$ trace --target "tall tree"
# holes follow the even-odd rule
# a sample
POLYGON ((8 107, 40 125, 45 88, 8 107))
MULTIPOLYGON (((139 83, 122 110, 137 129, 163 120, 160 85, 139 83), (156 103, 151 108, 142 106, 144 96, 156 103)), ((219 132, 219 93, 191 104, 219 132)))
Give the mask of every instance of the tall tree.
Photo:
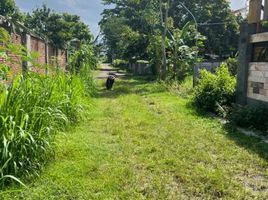
POLYGON ((104 0, 105 3, 110 4, 114 4, 116 8, 104 10, 103 14, 103 18, 100 23, 102 31, 104 35, 104 39, 107 45, 108 45, 109 53, 113 53, 114 55, 128 60, 135 59, 148 59, 148 54, 146 50, 149 44, 149 36, 155 32, 155 26, 159 24, 160 18, 158 6, 157 2, 153 0, 142 0, 138 1, 132 0, 124 0, 120 1, 108 0, 104 0), (158 11, 155 12, 156 8, 158 11))
POLYGON ((80 17, 76 15, 71 15, 67 13, 60 14, 53 11, 45 5, 41 7, 34 10, 32 14, 27 14, 26 24, 29 28, 33 29, 42 34, 46 36, 51 40, 52 40, 54 44, 61 48, 65 46, 69 42, 75 39, 81 42, 91 42, 92 38, 89 27, 85 23, 81 21, 80 17))
POLYGON ((203 35, 207 37, 203 54, 216 54, 222 56, 227 56, 235 54, 237 51, 238 46, 239 30, 239 22, 236 17, 232 14, 230 6, 230 2, 227 0, 190 0, 173 0, 171 3, 171 8, 170 12, 176 26, 180 27, 188 22, 193 20, 191 15, 185 10, 181 4, 182 3, 191 10, 195 17, 198 23, 198 31, 203 35))
MULTIPOLYGON (((198 31, 207 38, 202 54, 217 54, 223 56, 233 55, 237 52, 239 32, 239 24, 237 18, 231 13, 230 4, 228 0, 183 0, 170 0, 169 15, 173 20, 175 27, 183 27, 188 21, 193 21, 193 17, 191 15, 185 8, 189 8, 195 17, 198 23, 198 31)), ((103 14, 103 19, 100 24, 105 25, 105 19, 110 18, 118 18, 116 17, 124 18, 125 22, 131 29, 139 33, 141 37, 145 35, 154 34, 157 26, 161 23, 160 20, 161 16, 159 10, 159 0, 119 0, 104 0, 105 3, 114 5, 114 8, 106 10, 103 14), (153 21, 153 24, 149 23, 153 21)), ((149 45, 147 37, 143 37, 143 44, 149 45)), ((145 57, 148 55, 140 53, 140 57, 145 57)), ((168 0, 162 0, 163 3, 168 3, 168 0)), ((139 48, 141 52, 143 48, 139 48)), ((107 35, 104 31, 105 36, 107 35)))

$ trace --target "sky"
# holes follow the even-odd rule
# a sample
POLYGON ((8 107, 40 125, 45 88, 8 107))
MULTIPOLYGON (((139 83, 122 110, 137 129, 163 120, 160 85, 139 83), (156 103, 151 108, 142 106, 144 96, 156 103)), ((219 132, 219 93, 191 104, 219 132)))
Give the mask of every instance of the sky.
MULTIPOLYGON (((43 4, 44 3, 48 5, 48 6, 56 11, 63 12, 67 12, 81 16, 82 20, 87 24, 88 24, 90 28, 92 33, 96 36, 99 32, 98 22, 100 21, 102 12, 105 7, 102 3, 102 0, 15 0, 17 5, 22 11, 26 12, 30 12, 35 8, 43 4)), ((245 3, 245 0, 231 0, 231 6, 233 10, 238 9, 244 7, 245 3)))

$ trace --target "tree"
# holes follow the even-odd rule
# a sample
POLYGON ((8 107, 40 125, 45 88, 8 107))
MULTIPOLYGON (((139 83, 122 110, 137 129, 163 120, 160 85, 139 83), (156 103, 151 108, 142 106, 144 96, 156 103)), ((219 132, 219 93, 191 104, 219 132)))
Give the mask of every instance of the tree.
MULTIPOLYGON (((181 4, 185 5, 194 15, 198 23, 198 31, 207 38, 202 54, 217 54, 221 56, 235 55, 238 48, 239 26, 240 20, 233 15, 231 11, 229 1, 225 0, 209 0, 205 1, 201 0, 170 0, 170 4, 168 12, 170 17, 173 19, 175 27, 181 28, 188 22, 193 20, 192 16, 189 13, 181 4)), ((115 18, 120 17, 125 19, 126 25, 130 26, 133 30, 137 31, 141 34, 149 35, 149 33, 153 36, 156 24, 160 25, 160 11, 159 0, 149 0, 145 1, 143 0, 137 1, 133 0, 129 1, 123 0, 119 1, 111 0, 104 0, 105 3, 115 5, 115 7, 104 12, 104 18, 111 17, 115 18), (154 23, 152 24, 148 23, 151 19, 154 23)), ((166 0, 161 0, 165 5, 169 2, 166 0)), ((162 5, 163 11, 165 12, 163 4, 162 5)))
POLYGON ((86 42, 90 43, 92 39, 92 36, 90 32, 89 28, 86 24, 82 22, 79 16, 75 15, 71 15, 67 13, 59 14, 49 8, 45 5, 41 7, 34 10, 32 14, 27 14, 26 24, 28 27, 48 37, 57 47, 62 48, 66 47, 67 43, 75 39, 81 43, 86 42))
POLYGON ((180 2, 190 9, 194 15, 198 23, 198 31, 203 35, 207 37, 207 39, 205 42, 205 47, 202 53, 205 54, 215 54, 219 55, 223 57, 226 56, 235 55, 237 51, 238 47, 239 31, 239 20, 232 14, 229 1, 225 0, 205 0, 207 1, 199 0, 173 0, 171 3, 171 7, 170 14, 174 20, 176 27, 181 27, 188 22, 192 20, 192 16, 181 6, 180 2))
POLYGON ((238 30, 239 26, 237 18, 231 12, 229 4, 226 0, 210 0, 206 1, 200 0, 126 0, 103 0, 107 4, 114 4, 113 8, 107 9, 103 12, 103 18, 100 23, 105 42, 109 49, 108 53, 118 58, 130 60, 149 59, 155 67, 155 72, 160 73, 162 80, 167 75, 167 70, 172 68, 177 77, 183 78, 192 68, 193 61, 197 60, 197 54, 201 55, 210 54, 217 54, 223 57, 236 54, 239 32, 238 30), (198 23, 198 27, 192 26, 186 30, 187 34, 181 34, 188 23, 193 21, 193 15, 198 23), (187 35, 192 35, 192 40, 190 41, 187 35), (204 42, 203 34, 207 39, 204 42), (193 32, 189 34, 189 30, 193 32))
POLYGON ((0 15, 3 15, 4 16, 13 18, 15 20, 21 19, 23 16, 22 14, 17 7, 14 0, 1 0, 0 3, 0 15))
POLYGON ((205 38, 199 33, 197 33, 196 28, 194 24, 190 22, 186 23, 182 29, 176 28, 172 31, 172 35, 170 39, 168 41, 168 45, 170 53, 168 59, 169 57, 169 62, 171 67, 169 70, 169 78, 173 80, 177 80, 180 81, 184 80, 187 76, 192 74, 193 70, 192 66, 198 61, 198 55, 199 51, 203 46, 203 41, 205 41, 205 38))
POLYGON ((116 8, 104 10, 103 14, 103 18, 100 23, 102 32, 104 36, 104 40, 109 50, 109 57, 116 56, 128 60, 148 59, 147 48, 149 44, 149 36, 155 32, 155 27, 160 21, 158 5, 154 0, 145 0, 137 1, 133 0, 129 1, 125 0, 120 1, 108 0, 104 0, 105 3, 110 4, 114 4, 116 8), (158 9, 156 13, 156 9, 158 9))
POLYGON ((162 34, 162 67, 160 72, 161 78, 161 79, 165 79, 167 68, 167 63, 166 48, 166 44, 165 46, 167 32, 168 26, 168 22, 167 24, 168 19, 168 15, 170 3, 170 0, 168 0, 166 4, 164 4, 165 8, 165 15, 163 9, 162 0, 160 0, 159 3, 160 10, 162 34))

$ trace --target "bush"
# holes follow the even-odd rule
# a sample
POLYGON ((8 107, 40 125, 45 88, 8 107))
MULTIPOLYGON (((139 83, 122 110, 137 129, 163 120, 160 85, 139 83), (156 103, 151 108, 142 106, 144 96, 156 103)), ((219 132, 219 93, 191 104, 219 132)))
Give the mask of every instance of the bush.
POLYGON ((112 64, 113 64, 114 67, 120 67, 118 68, 122 67, 125 67, 128 63, 128 61, 119 59, 115 59, 112 64))
POLYGON ((72 54, 69 59, 69 67, 70 65, 69 71, 71 71, 73 73, 79 73, 81 69, 96 69, 98 63, 97 58, 94 52, 93 47, 92 45, 84 44, 82 44, 79 50, 78 50, 73 53, 72 54))
POLYGON ((219 108, 221 111, 223 107, 230 106, 235 99, 235 93, 236 81, 235 77, 232 76, 228 70, 226 64, 222 64, 217 70, 215 75, 205 70, 201 71, 201 77, 196 88, 195 89, 194 94, 194 98, 193 100, 196 106, 203 109, 214 112, 219 112, 219 108))
POLYGON ((238 64, 239 66, 238 61, 238 60, 235 56, 235 58, 229 58, 225 61, 229 71, 230 72, 232 76, 236 76, 238 72, 238 66, 239 68, 238 64))
POLYGON ((235 125, 246 128, 251 128, 266 132, 267 134, 268 128, 268 108, 264 106, 260 105, 256 106, 253 106, 237 107, 233 109, 232 110, 228 116, 229 121, 235 125))

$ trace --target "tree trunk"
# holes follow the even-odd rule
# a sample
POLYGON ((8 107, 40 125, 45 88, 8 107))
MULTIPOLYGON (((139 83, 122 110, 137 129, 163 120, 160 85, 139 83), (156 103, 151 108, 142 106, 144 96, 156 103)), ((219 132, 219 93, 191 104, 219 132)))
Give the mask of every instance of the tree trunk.
POLYGON ((165 15, 164 17, 162 6, 162 0, 160 0, 160 7, 161 23, 162 28, 163 26, 162 35, 162 64, 160 76, 161 80, 164 80, 166 78, 167 68, 167 64, 166 49, 166 45, 165 43, 167 31, 167 24, 168 12, 169 0, 168 0, 168 4, 166 8, 165 9, 165 15))

